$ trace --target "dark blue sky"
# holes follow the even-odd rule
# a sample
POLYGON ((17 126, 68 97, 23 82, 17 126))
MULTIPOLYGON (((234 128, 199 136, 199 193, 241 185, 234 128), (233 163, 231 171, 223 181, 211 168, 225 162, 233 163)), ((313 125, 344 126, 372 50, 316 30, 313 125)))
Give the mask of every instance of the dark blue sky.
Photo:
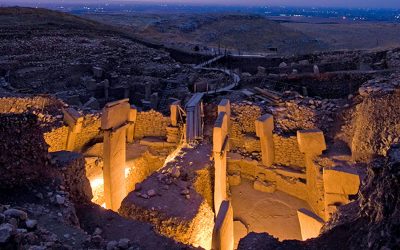
MULTIPOLYGON (((326 7, 349 7, 372 8, 400 8, 400 0, 138 0, 141 2, 174 3, 184 3, 207 4, 237 5, 264 5, 283 6, 281 5, 290 6, 303 6, 326 7)), ((25 2, 33 3, 91 3, 134 2, 136 0, 0 0, 0 4, 2 3, 9 4, 25 2)))

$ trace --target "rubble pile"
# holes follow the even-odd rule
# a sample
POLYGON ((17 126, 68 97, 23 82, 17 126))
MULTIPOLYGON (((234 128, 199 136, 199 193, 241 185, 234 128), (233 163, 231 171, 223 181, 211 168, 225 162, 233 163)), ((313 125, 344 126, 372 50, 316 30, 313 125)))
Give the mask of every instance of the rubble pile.
POLYGON ((386 57, 387 65, 389 68, 396 68, 400 67, 400 52, 397 48, 397 50, 390 50, 386 53, 386 57))
POLYGON ((343 108, 348 108, 349 104, 345 100, 335 99, 327 99, 308 97, 304 97, 293 91, 285 91, 281 101, 277 107, 269 107, 270 112, 274 115, 275 125, 275 132, 282 134, 292 134, 301 129, 309 129, 317 127, 326 132, 331 128, 336 117, 336 113, 343 108))
POLYGON ((31 114, 0 114, 0 151, 4 153, 0 153, 0 188, 11 188, 25 185, 31 183, 41 181, 49 174, 49 157, 47 151, 48 147, 44 140, 38 121, 35 115, 31 114))
MULTIPOLYGON (((57 240, 57 236, 53 233, 45 229, 38 226, 38 221, 34 219, 30 219, 27 212, 8 205, 0 205, 0 248, 5 249, 35 249, 62 248, 63 244, 57 240)), ((72 249, 72 246, 68 247, 72 249)))
POLYGON ((37 117, 39 126, 40 126, 43 132, 47 132, 53 128, 62 125, 63 122, 62 117, 62 113, 61 108, 66 105, 58 99, 51 96, 21 96, 17 97, 4 97, 0 98, 0 113, 14 113, 12 114, 29 113, 33 114, 37 117))
POLYGON ((397 72, 387 76, 374 77, 376 78, 369 80, 363 84, 362 85, 359 89, 358 93, 363 97, 366 97, 370 95, 378 95, 376 94, 383 95, 393 93, 395 89, 400 87, 400 76, 397 72))
POLYGON ((71 105, 87 110, 99 110, 108 101, 124 98, 130 98, 136 105, 145 109, 158 108, 168 110, 169 98, 177 98, 184 99, 189 92, 189 87, 194 85, 197 81, 218 84, 227 77, 219 73, 211 73, 195 70, 189 65, 184 65, 175 61, 168 52, 147 47, 137 42, 124 33, 98 23, 91 22, 61 13, 45 10, 36 13, 26 8, 8 8, 3 11, 5 20, 1 22, 0 29, 4 35, 0 37, 0 50, 4 52, 0 60, 0 95, 11 95, 17 93, 27 93, 31 94, 50 93, 55 95, 71 105))

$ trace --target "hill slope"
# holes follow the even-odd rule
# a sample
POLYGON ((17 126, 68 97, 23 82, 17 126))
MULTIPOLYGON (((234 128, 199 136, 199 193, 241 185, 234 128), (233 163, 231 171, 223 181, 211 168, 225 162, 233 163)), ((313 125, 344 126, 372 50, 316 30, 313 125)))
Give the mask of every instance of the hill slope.
POLYGON ((243 52, 270 52, 269 48, 277 48, 279 52, 284 54, 301 53, 317 50, 325 47, 324 44, 303 33, 284 26, 276 22, 272 21, 260 16, 243 14, 160 14, 137 13, 133 14, 92 14, 84 16, 101 22, 115 25, 128 27, 139 36, 148 39, 164 44, 180 48, 192 49, 197 45, 201 47, 217 48, 220 46, 237 52, 239 50, 243 52))

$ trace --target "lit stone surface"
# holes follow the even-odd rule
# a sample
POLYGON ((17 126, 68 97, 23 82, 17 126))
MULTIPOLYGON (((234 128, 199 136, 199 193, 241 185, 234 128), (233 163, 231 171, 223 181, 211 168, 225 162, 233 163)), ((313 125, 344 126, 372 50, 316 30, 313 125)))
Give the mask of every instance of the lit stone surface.
POLYGON ((105 107, 103 109, 103 113, 101 119, 101 129, 105 130, 113 128, 116 128, 122 125, 127 122, 129 117, 130 111, 130 105, 128 101, 128 99, 123 99, 123 100, 107 103, 105 107))
POLYGON ((129 112, 129 116, 128 118, 129 124, 127 130, 127 141, 128 143, 132 143, 134 141, 134 137, 136 121, 137 117, 138 111, 136 107, 137 106, 131 105, 129 112))
POLYGON ((239 186, 234 186, 230 188, 232 196, 232 204, 234 212, 234 218, 240 218, 243 223, 246 224, 249 232, 256 232, 258 233, 267 232, 280 240, 293 239, 302 240, 300 227, 297 215, 297 209, 304 208, 310 209, 308 205, 305 201, 285 193, 281 191, 277 191, 273 193, 266 193, 258 191, 253 188, 253 183, 242 178, 242 182, 239 186))
POLYGON ((274 162, 274 145, 273 136, 272 132, 274 127, 273 116, 269 114, 265 114, 255 121, 256 133, 259 138, 260 138, 262 157, 262 163, 266 166, 271 166, 274 162))
POLYGON ((170 114, 171 124, 172 126, 176 126, 178 125, 179 115, 179 111, 181 103, 180 101, 176 101, 170 105, 170 114))
POLYGON ((302 237, 303 240, 308 240, 306 239, 314 238, 318 236, 323 225, 323 220, 316 215, 314 214, 310 211, 306 209, 299 209, 297 212, 298 217, 300 225, 302 237))
POLYGON ((297 131, 297 137, 300 151, 303 153, 313 155, 318 155, 322 153, 322 151, 326 150, 326 145, 324 135, 322 131, 318 129, 310 129, 308 130, 301 130, 297 131))
POLYGON ((358 174, 349 172, 342 171, 334 169, 324 169, 323 172, 324 188, 326 193, 345 194, 351 195, 357 193, 360 185, 360 178, 358 174))
POLYGON ((215 172, 214 195, 214 203, 215 213, 218 214, 218 210, 220 206, 222 201, 227 199, 227 192, 226 188, 227 180, 227 156, 228 130, 228 122, 229 116, 224 112, 220 112, 214 126, 213 133, 213 151, 215 172))
POLYGON ((234 249, 237 249, 240 239, 245 237, 248 233, 248 231, 245 225, 240 221, 234 221, 234 249))
POLYGON ((213 232, 213 249, 218 250, 234 250, 234 230, 233 215, 233 211, 232 206, 230 201, 224 200, 221 204, 216 220, 213 232))
POLYGON ((67 108, 62 110, 63 112, 64 122, 68 125, 69 129, 68 134, 66 148, 66 150, 70 151, 74 151, 75 147, 75 144, 78 133, 82 132, 83 120, 83 116, 81 116, 79 112, 72 108, 67 108))
POLYGON ((103 170, 104 184, 104 195, 106 207, 115 211, 117 211, 120 206, 123 199, 126 195, 125 180, 126 148, 126 133, 127 129, 125 125, 128 119, 130 110, 130 106, 126 99, 120 101, 109 103, 104 107, 101 122, 101 126, 104 131, 104 139, 103 154, 104 166, 103 170))

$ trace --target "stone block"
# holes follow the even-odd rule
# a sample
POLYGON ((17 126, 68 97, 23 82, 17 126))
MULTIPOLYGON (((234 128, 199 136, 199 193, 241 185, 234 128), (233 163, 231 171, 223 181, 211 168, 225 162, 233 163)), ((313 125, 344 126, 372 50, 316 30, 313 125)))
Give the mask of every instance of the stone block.
POLYGON ((272 193, 276 191, 276 185, 273 183, 256 180, 255 182, 254 180, 253 188, 256 190, 267 193, 272 193))
POLYGON ((228 116, 228 118, 231 114, 230 102, 229 99, 223 99, 218 105, 218 115, 221 112, 225 112, 228 116))
POLYGON ((248 233, 248 229, 246 227, 242 222, 237 220, 238 221, 234 221, 234 236, 235 242, 234 249, 237 249, 240 239, 244 238, 248 233))
POLYGON ((129 122, 136 122, 138 111, 136 106, 135 105, 131 105, 130 107, 128 119, 129 122))
POLYGON ((234 231, 233 214, 233 210, 230 201, 224 200, 221 204, 219 211, 217 215, 216 220, 213 231, 212 244, 212 249, 219 250, 234 250, 234 231))
POLYGON ((84 117, 76 110, 72 108, 64 108, 62 109, 64 117, 64 119, 63 117, 64 122, 68 125, 71 131, 75 133, 79 133, 80 132, 82 128, 82 124, 84 117))
POLYGON ((255 125, 256 129, 256 133, 258 137, 261 137, 266 135, 273 131, 274 127, 273 116, 270 114, 265 114, 256 120, 255 125))
POLYGON ((230 186, 236 186, 241 184, 241 178, 240 174, 236 174, 234 175, 229 175, 228 177, 228 181, 230 186))
POLYGON ((330 205, 336 205, 334 206, 344 205, 348 203, 349 201, 348 195, 342 194, 329 193, 325 193, 324 195, 324 199, 325 205, 326 207, 330 205))
POLYGON ((224 146, 227 142, 224 140, 227 138, 228 132, 228 118, 225 112, 220 112, 214 126, 213 131, 213 151, 216 152, 220 152, 224 150, 224 146))
POLYGON ((304 240, 317 237, 320 233, 320 231, 324 223, 324 221, 316 215, 310 211, 306 209, 299 209, 297 212, 300 225, 301 233, 303 241, 304 240))
POLYGON ((324 188, 326 193, 344 194, 348 195, 357 194, 360 184, 360 178, 358 174, 350 172, 346 172, 342 170, 332 169, 324 169, 323 174, 324 188))
POLYGON ((324 135, 322 131, 318 129, 311 129, 307 130, 301 130, 297 131, 297 138, 299 146, 300 152, 310 155, 319 155, 323 152, 322 151, 326 150, 326 145, 324 135))
POLYGON ((170 105, 170 114, 171 124, 172 126, 176 126, 178 125, 179 117, 179 111, 181 103, 179 100, 174 102, 170 105))
POLYGON ((271 166, 274 162, 274 147, 273 134, 272 132, 274 127, 273 116, 269 114, 265 114, 255 121, 256 133, 256 135, 260 138, 262 157, 262 161, 265 166, 271 166))
POLYGON ((117 128, 123 125, 127 122, 129 117, 130 111, 129 99, 124 99, 118 101, 107 103, 105 107, 103 109, 103 113, 101 119, 101 129, 106 130, 114 128, 117 128))
POLYGON ((277 177, 276 173, 273 169, 266 167, 263 165, 257 165, 255 169, 256 175, 256 176, 259 180, 264 181, 275 182, 277 177))

